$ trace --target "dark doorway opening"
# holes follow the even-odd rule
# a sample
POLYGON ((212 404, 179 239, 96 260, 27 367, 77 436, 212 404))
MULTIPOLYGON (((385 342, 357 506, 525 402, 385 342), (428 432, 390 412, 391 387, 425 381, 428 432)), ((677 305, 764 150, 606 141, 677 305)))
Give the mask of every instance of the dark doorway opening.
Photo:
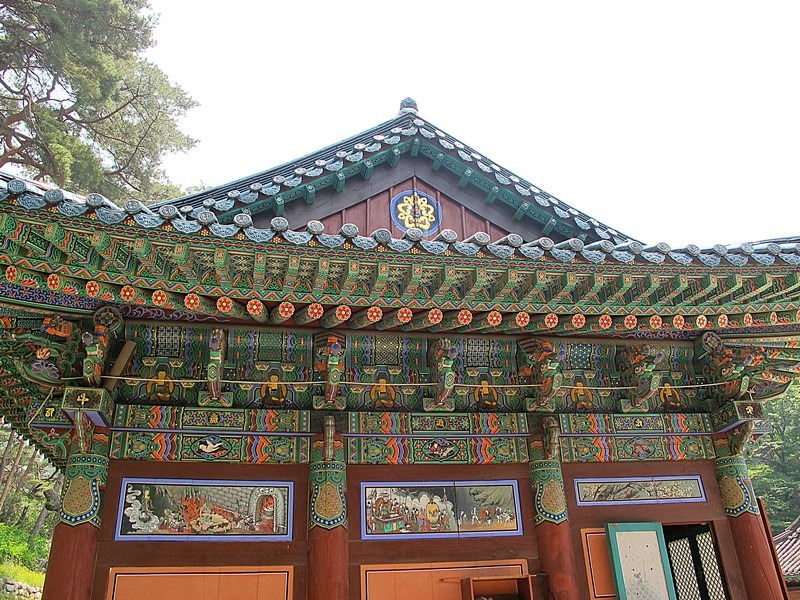
POLYGON ((709 524, 692 524, 684 525, 662 526, 668 551, 670 565, 677 594, 679 600, 729 600, 720 565, 715 541, 709 524))

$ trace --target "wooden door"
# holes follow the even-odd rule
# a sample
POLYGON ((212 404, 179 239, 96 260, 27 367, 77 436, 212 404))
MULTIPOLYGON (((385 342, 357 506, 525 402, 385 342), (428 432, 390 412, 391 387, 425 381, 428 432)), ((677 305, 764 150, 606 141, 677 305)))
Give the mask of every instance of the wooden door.
POLYGON ((263 569, 229 568, 200 568, 167 569, 123 568, 111 570, 107 600, 175 600, 181 598, 191 598, 195 600, 238 600, 246 598, 253 600, 292 600, 292 567, 273 567, 267 573, 263 569))

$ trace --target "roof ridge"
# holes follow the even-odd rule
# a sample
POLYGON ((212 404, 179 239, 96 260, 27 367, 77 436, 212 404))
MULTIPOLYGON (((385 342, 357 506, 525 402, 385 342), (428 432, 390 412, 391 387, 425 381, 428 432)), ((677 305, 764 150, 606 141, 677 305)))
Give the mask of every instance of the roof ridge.
POLYGON ((179 202, 183 204, 198 196, 210 194, 223 188, 239 185, 246 185, 249 180, 262 178, 277 171, 285 169, 307 159, 336 149, 347 143, 358 139, 377 130, 383 129, 389 125, 407 118, 409 114, 401 112, 396 116, 354 135, 348 137, 317 150, 289 160, 278 165, 270 167, 261 171, 196 192, 175 198, 148 205, 156 208, 167 205, 173 205, 179 202))
POLYGON ((788 525, 786 529, 782 532, 774 537, 774 541, 778 542, 794 536, 800 534, 800 516, 798 516, 792 523, 788 525))
POLYGON ((403 142, 402 138, 420 140, 447 153, 471 171, 517 199, 525 216, 532 210, 542 212, 574 229, 579 237, 589 243, 606 239, 621 243, 638 241, 543 190, 538 186, 496 163, 418 114, 416 103, 409 97, 401 102, 399 115, 352 136, 274 167, 198 192, 150 205, 154 210, 170 205, 180 209, 197 208, 206 203, 207 209, 220 202, 226 207, 215 206, 220 212, 229 215, 248 206, 235 207, 235 200, 247 196, 250 204, 250 194, 269 196, 281 194, 304 185, 308 186, 325 176, 343 169, 343 160, 354 165, 403 142))

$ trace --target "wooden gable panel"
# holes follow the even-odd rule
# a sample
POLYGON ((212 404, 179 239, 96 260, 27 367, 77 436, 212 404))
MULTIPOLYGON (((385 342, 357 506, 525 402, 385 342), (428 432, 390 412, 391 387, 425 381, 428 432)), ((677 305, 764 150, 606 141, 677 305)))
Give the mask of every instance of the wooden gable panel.
MULTIPOLYGON (((403 232, 392 220, 390 209, 391 200, 395 195, 404 191, 416 189, 435 198, 441 206, 441 223, 438 229, 428 237, 434 237, 443 229, 453 229, 457 234, 459 239, 464 239, 477 232, 482 231, 488 233, 492 240, 500 239, 509 232, 493 224, 489 218, 479 215, 461 204, 455 199, 441 192, 431 185, 417 177, 412 177, 383 191, 368 197, 362 201, 321 219, 327 232, 336 232, 346 223, 355 224, 362 235, 367 235, 380 228, 390 229, 394 238, 402 238, 403 232)), ((487 204, 487 215, 493 208, 487 204)))

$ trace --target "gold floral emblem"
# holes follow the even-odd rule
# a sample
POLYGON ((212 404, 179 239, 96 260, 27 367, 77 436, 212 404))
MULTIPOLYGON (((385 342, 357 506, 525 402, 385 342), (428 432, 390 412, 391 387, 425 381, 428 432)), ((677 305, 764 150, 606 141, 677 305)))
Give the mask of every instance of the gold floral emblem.
POLYGON ((415 227, 423 231, 428 231, 435 228, 437 224, 437 213, 436 206, 432 203, 428 197, 424 195, 420 196, 415 189, 413 192, 404 194, 395 205, 396 213, 396 218, 400 225, 406 229, 415 227))

